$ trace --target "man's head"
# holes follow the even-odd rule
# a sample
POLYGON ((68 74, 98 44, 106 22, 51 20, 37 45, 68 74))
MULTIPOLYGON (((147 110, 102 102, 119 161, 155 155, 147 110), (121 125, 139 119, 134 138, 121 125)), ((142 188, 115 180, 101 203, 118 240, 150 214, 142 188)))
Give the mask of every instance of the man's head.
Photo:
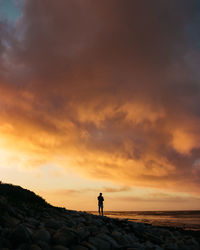
POLYGON ((100 196, 102 196, 102 193, 100 193, 100 196))

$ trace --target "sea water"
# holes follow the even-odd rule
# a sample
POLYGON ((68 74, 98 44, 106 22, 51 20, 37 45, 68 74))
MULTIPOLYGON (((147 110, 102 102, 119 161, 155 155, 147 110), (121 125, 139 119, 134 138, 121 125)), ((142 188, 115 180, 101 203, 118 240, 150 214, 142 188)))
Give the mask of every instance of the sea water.
MULTIPOLYGON (((104 215, 109 217, 123 219, 127 219, 130 221, 140 222, 145 223, 151 224, 156 226, 160 226, 179 227, 188 230, 200 230, 200 210, 194 211, 195 210, 191 210, 189 211, 106 211, 105 210, 104 215)), ((91 213, 95 214, 99 214, 96 212, 91 212, 91 213)))

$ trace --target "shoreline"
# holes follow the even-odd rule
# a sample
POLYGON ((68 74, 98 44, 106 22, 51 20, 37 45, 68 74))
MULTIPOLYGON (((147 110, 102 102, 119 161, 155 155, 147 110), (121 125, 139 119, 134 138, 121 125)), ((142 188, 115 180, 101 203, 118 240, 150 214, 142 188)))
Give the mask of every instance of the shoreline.
MULTIPOLYGON (((21 213, 16 214, 12 219, 19 219, 19 214, 23 214, 25 211, 25 215, 20 222, 10 228, 7 225, 6 230, 9 236, 8 239, 4 238, 5 243, 7 239, 7 249, 12 250, 16 249, 21 250, 44 250, 42 249, 51 250, 110 250, 114 249, 129 250, 141 250, 154 249, 158 250, 167 249, 192 250, 200 249, 200 232, 186 230, 179 228, 159 226, 155 226, 145 223, 131 222, 125 219, 116 219, 105 216, 99 216, 90 214, 86 212, 81 212, 54 207, 41 209, 38 211, 25 207, 21 213)), ((10 223, 11 219, 10 215, 9 218, 7 222, 10 223)))
POLYGON ((5 250, 116 250, 171 250, 195 250, 200 249, 200 231, 189 231, 178 228, 158 226, 153 226, 149 224, 130 221, 124 219, 112 218, 105 216, 94 215, 89 213, 72 210, 68 210, 65 208, 55 207, 45 202, 46 201, 32 192, 19 187, 0 184, 0 249, 5 250))
MULTIPOLYGON (((125 219, 126 220, 136 222, 149 224, 153 226, 159 226, 170 227, 181 228, 185 230, 200 231, 200 210, 191 211, 189 210, 182 210, 176 211, 105 211, 105 215, 111 218, 125 219), (188 217, 182 217, 182 213, 186 214, 184 213, 187 212, 188 217), (195 217, 191 217, 193 216, 193 212, 197 213, 195 217), (173 214, 174 216, 168 217, 173 214)), ((90 213, 95 215, 99 214, 95 211, 87 211, 90 213)))

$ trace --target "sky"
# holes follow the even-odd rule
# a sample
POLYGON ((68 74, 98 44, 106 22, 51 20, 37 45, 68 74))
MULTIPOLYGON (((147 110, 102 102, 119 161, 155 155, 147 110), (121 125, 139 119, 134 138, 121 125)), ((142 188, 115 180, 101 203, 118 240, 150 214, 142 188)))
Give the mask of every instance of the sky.
POLYGON ((102 191, 105 201, 105 210, 180 210, 200 208, 200 124, 200 2, 196 0, 156 0, 152 1, 140 0, 136 1, 128 0, 58 0, 0 0, 0 179, 4 182, 20 185, 33 191, 45 198, 51 204, 78 210, 97 210, 97 195, 102 191))

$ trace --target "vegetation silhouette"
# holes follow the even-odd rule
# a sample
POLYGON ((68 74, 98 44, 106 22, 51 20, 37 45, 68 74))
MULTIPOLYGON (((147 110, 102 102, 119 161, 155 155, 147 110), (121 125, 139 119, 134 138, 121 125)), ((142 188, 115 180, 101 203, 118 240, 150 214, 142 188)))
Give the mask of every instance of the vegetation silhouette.
POLYGON ((24 205, 32 207, 47 207, 52 206, 46 202, 43 198, 31 191, 23 188, 19 186, 11 184, 4 183, 0 182, 0 196, 1 196, 5 197, 8 202, 17 206, 21 206, 20 207, 24 205))

